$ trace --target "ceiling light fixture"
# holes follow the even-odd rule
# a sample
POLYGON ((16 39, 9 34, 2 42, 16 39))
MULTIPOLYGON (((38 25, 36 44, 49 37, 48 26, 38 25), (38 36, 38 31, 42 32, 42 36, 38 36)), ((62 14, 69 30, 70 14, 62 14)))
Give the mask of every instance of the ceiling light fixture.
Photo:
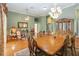
POLYGON ((55 8, 51 8, 51 12, 49 12, 49 14, 53 19, 57 19, 62 13, 62 11, 60 7, 57 7, 56 3, 54 7, 55 8))
POLYGON ((43 7, 43 10, 47 10, 47 8, 45 7, 43 7))

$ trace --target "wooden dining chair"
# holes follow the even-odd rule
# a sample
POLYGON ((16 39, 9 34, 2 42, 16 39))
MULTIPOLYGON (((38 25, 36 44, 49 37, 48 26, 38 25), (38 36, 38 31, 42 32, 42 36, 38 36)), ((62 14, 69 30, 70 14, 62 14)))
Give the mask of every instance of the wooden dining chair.
POLYGON ((26 40, 26 32, 25 31, 21 31, 21 38, 22 40, 26 40))
POLYGON ((28 44, 30 55, 31 56, 35 56, 35 49, 33 39, 29 36, 28 40, 28 44))
POLYGON ((71 47, 72 55, 75 56, 76 56, 76 52, 75 43, 75 36, 74 34, 71 38, 71 45, 72 43, 71 47))
POLYGON ((63 55, 67 56, 68 50, 67 51, 69 45, 69 47, 70 47, 69 43, 70 45, 69 40, 69 35, 67 35, 65 41, 64 40, 63 51, 63 55))
POLYGON ((70 50, 70 55, 75 56, 76 54, 75 41, 75 35, 71 35, 70 39, 69 36, 66 38, 64 45, 64 54, 67 56, 69 54, 68 49, 70 50))
POLYGON ((17 39, 16 30, 17 30, 16 27, 12 26, 10 30, 10 35, 11 39, 17 39))
POLYGON ((21 31, 19 30, 17 30, 16 35, 17 35, 17 39, 21 39, 21 31))

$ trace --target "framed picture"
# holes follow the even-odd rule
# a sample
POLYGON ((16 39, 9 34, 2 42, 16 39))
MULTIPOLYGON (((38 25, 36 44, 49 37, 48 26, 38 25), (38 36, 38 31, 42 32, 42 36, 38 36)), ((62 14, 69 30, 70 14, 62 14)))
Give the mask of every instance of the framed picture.
POLYGON ((18 22, 18 28, 28 28, 28 23, 26 22, 18 22))

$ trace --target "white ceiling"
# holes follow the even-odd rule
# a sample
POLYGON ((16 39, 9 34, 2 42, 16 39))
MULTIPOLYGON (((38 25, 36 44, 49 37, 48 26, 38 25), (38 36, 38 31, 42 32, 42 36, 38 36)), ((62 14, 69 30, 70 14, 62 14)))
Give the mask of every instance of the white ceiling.
MULTIPOLYGON (((38 17, 39 16, 45 16, 49 14, 47 13, 51 10, 49 9, 55 6, 54 5, 53 3, 8 3, 8 7, 9 11, 18 12, 16 13, 26 14, 32 16, 38 17), (44 9, 45 8, 47 9, 44 9)), ((74 3, 59 3, 56 5, 62 8, 60 9, 62 9, 75 5, 74 3)))

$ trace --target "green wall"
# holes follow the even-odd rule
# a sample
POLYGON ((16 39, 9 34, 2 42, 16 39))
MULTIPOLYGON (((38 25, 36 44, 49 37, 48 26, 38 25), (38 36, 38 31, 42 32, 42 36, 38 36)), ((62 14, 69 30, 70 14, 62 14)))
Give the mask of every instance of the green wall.
MULTIPOLYGON (((24 20, 27 15, 21 14, 14 12, 9 11, 8 14, 8 23, 7 21, 8 28, 7 28, 9 32, 11 30, 9 30, 12 26, 16 26, 17 27, 18 26, 17 23, 22 21, 26 21, 24 20)), ((28 22, 28 28, 29 30, 33 28, 35 23, 39 24, 38 25, 38 32, 42 31, 46 31, 46 16, 38 17, 39 22, 35 22, 34 19, 35 17, 30 16, 30 20, 28 22)))
POLYGON ((39 17, 38 28, 38 32, 41 31, 46 31, 46 16, 41 16, 43 17, 39 17))
MULTIPOLYGON (((27 15, 23 14, 21 14, 14 12, 9 11, 8 14, 8 18, 7 25, 8 33, 10 30, 9 29, 13 26, 14 26, 18 27, 17 23, 20 22, 26 21, 24 20, 27 15)), ((31 30, 29 29, 33 28, 34 24, 34 17, 30 16, 30 20, 28 22, 28 29, 31 30)))

